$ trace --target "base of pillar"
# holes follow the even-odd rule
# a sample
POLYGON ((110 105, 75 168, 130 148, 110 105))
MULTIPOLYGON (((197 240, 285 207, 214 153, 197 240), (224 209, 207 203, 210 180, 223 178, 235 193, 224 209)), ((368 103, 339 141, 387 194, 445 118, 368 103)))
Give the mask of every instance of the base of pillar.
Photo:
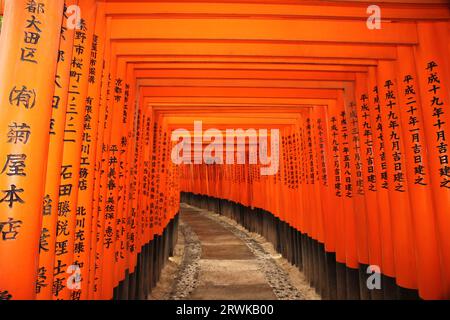
POLYGON ((309 283, 323 299, 332 300, 389 300, 420 299, 417 290, 406 289, 397 285, 393 278, 381 274, 381 289, 368 289, 367 284, 367 265, 362 264, 357 268, 350 268, 344 264, 336 261, 336 253, 326 252, 324 244, 297 230, 267 211, 257 208, 252 208, 227 200, 190 193, 181 192, 181 198, 182 202, 223 215, 234 220, 251 232, 255 232, 265 237, 282 256, 304 273, 306 278, 309 283))

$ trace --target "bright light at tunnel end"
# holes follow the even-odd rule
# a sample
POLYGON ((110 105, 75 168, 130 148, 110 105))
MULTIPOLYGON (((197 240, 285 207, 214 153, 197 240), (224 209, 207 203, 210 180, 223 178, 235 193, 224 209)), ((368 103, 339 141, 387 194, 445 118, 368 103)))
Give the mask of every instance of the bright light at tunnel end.
POLYGON ((179 142, 172 147, 171 158, 174 164, 246 164, 248 157, 248 164, 257 165, 261 165, 260 170, 260 174, 264 176, 272 175, 276 175, 279 169, 280 139, 280 134, 279 129, 257 129, 249 128, 245 130, 241 128, 237 129, 227 129, 223 131, 216 128, 210 128, 203 131, 203 121, 194 121, 193 136, 189 130, 183 128, 179 128, 173 131, 171 135, 171 141, 179 142))

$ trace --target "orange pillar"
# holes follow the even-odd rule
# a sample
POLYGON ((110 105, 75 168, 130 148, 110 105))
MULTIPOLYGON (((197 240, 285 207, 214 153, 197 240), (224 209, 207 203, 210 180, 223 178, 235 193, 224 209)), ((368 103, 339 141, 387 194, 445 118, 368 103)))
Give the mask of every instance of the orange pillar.
POLYGON ((131 182, 133 173, 132 166, 135 153, 135 148, 134 133, 136 121, 135 120, 136 105, 135 100, 135 88, 136 84, 134 80, 134 68, 131 64, 127 64, 126 78, 124 96, 124 114, 122 122, 126 124, 126 131, 122 136, 121 148, 126 151, 121 153, 121 161, 124 171, 122 178, 123 189, 119 197, 119 211, 124 213, 124 218, 123 227, 120 231, 121 236, 120 257, 120 273, 124 275, 126 271, 130 272, 130 252, 129 250, 132 239, 131 238, 131 221, 133 217, 131 208, 132 188, 131 182))
MULTIPOLYGON (((368 120, 372 128, 373 140, 375 185, 380 215, 379 215, 381 250, 381 272, 386 276, 391 278, 390 280, 395 277, 395 267, 393 255, 392 224, 391 226, 391 209, 389 201, 388 178, 386 156, 386 144, 385 133, 388 129, 383 127, 381 111, 381 103, 377 76, 375 67, 369 67, 368 78, 368 101, 369 115, 368 120)), ((387 296, 387 298, 396 298, 387 296)))
POLYGON ((115 186, 116 168, 115 158, 118 154, 116 147, 113 143, 115 141, 113 124, 119 110, 114 110, 114 95, 116 80, 117 64, 114 50, 111 47, 110 58, 110 72, 108 78, 108 91, 106 99, 105 126, 103 148, 103 159, 101 183, 101 192, 102 202, 101 207, 104 217, 104 223, 102 231, 103 235, 101 264, 102 264, 100 276, 101 280, 101 299, 110 300, 113 296, 114 268, 115 242, 116 210, 115 186))
POLYGON ((157 233, 158 215, 159 210, 157 205, 159 201, 159 195, 161 181, 160 174, 161 167, 157 166, 160 164, 161 142, 161 136, 162 130, 160 122, 160 118, 154 119, 151 106, 144 106, 143 141, 144 145, 143 150, 143 164, 141 168, 142 176, 142 184, 143 190, 142 195, 142 202, 146 205, 141 206, 140 212, 143 223, 146 227, 146 233, 145 241, 141 244, 144 244, 153 239, 154 235, 157 233), (145 219, 147 215, 148 220, 145 219), (145 176, 147 173, 148 177, 145 176))
POLYGON ((368 257, 367 218, 363 174, 361 145, 361 136, 359 130, 359 123, 357 113, 357 107, 354 92, 349 98, 350 102, 347 106, 348 121, 349 129, 349 140, 351 161, 352 165, 351 169, 353 194, 354 214, 355 231, 357 251, 358 260, 359 264, 368 265, 369 261, 368 257))
MULTIPOLYGON (((330 239, 327 233, 330 231, 328 218, 330 214, 329 199, 330 192, 329 185, 329 172, 327 160, 328 154, 327 150, 328 146, 327 128, 326 119, 326 108, 323 106, 315 106, 314 109, 316 125, 316 129, 317 139, 316 143, 318 152, 318 169, 317 169, 320 188, 320 197, 322 210, 321 215, 321 234, 320 238, 322 243, 325 245, 325 249, 328 248, 327 243, 330 239)), ((294 140, 295 147, 297 147, 297 145, 294 140)))
POLYGON ((324 227, 324 233, 325 251, 333 253, 336 251, 335 241, 336 237, 335 222, 335 212, 334 205, 332 205, 333 197, 333 189, 335 176, 334 167, 334 153, 331 145, 334 140, 330 140, 330 126, 329 109, 325 106, 318 106, 317 111, 319 114, 320 123, 318 123, 319 137, 320 141, 322 171, 321 172, 323 193, 321 198, 322 200, 324 227))
POLYGON ((336 261, 339 263, 345 263, 345 245, 342 233, 341 232, 344 228, 344 221, 343 217, 344 213, 343 200, 343 179, 341 161, 342 156, 340 150, 341 140, 339 130, 339 114, 337 106, 338 101, 333 104, 328 106, 327 115, 328 113, 328 127, 329 153, 330 155, 328 161, 331 175, 330 180, 333 187, 332 189, 333 194, 331 198, 334 204, 333 213, 330 218, 334 226, 335 236, 334 243, 330 246, 336 251, 336 261))
MULTIPOLYGON (((54 260, 55 256, 56 226, 58 218, 58 210, 60 179, 60 171, 52 168, 60 168, 62 163, 64 133, 69 85, 70 69, 72 57, 74 30, 70 28, 66 28, 67 22, 67 11, 63 19, 63 27, 61 31, 61 39, 58 57, 58 63, 55 82, 55 88, 52 106, 53 109, 50 127, 50 137, 47 167, 53 169, 47 170, 42 213, 43 220, 39 250, 39 264, 38 277, 36 283, 36 288, 37 298, 47 300, 52 298, 54 260)), ((65 9, 68 5, 77 4, 78 0, 66 1, 65 2, 65 9)))
POLYGON ((53 292, 54 299, 79 299, 81 293, 79 289, 80 278, 87 278, 88 274, 80 274, 81 269, 79 260, 82 254, 79 249, 79 239, 76 234, 77 220, 77 205, 81 160, 81 152, 86 104, 86 99, 88 86, 90 50, 92 43, 95 23, 96 5, 95 0, 80 0, 79 5, 83 16, 82 23, 75 32, 70 74, 69 91, 64 134, 64 147, 61 171, 58 210, 58 218, 56 231, 57 235, 56 241, 54 271, 53 292))
POLYGON ((359 140, 361 151, 362 174, 364 198, 367 212, 367 228, 368 250, 368 264, 382 266, 381 251, 382 253, 379 220, 380 211, 377 196, 377 186, 376 182, 379 178, 376 173, 375 167, 376 157, 376 152, 374 144, 375 135, 374 130, 371 124, 371 118, 369 106, 369 99, 367 83, 367 76, 363 74, 356 74, 355 93, 357 103, 356 110, 358 119, 359 133, 359 140))
POLYGON ((114 253, 112 265, 114 265, 113 276, 113 288, 117 286, 119 281, 123 280, 123 274, 120 274, 120 262, 123 258, 123 245, 122 230, 125 226, 124 217, 124 212, 120 208, 120 200, 123 188, 123 181, 122 177, 124 173, 125 168, 123 164, 123 160, 126 155, 126 144, 124 145, 123 138, 127 128, 127 118, 124 118, 124 99, 126 76, 126 65, 123 61, 119 61, 117 67, 117 71, 116 78, 114 79, 112 132, 111 136, 109 165, 110 179, 108 184, 114 184, 112 191, 112 195, 114 199, 115 207, 114 217, 115 221, 115 230, 114 234, 115 238, 114 253))
POLYGON ((444 290, 447 300, 450 296, 450 277, 449 273, 450 267, 450 239, 448 235, 450 231, 450 177, 449 162, 450 152, 447 146, 450 134, 450 113, 447 107, 450 103, 448 57, 445 50, 445 45, 448 41, 448 37, 442 36, 448 28, 448 23, 418 23, 419 45, 415 49, 417 77, 424 121, 424 127, 430 170, 430 186, 432 190, 435 212, 438 239, 442 258, 441 267, 444 273, 444 290))
POLYGON ((99 125, 97 135, 97 140, 95 170, 93 208, 96 221, 92 229, 91 246, 90 269, 89 290, 92 294, 91 299, 101 299, 102 287, 103 251, 104 234, 103 231, 105 218, 104 209, 104 204, 106 200, 103 194, 106 183, 106 172, 107 168, 106 161, 106 150, 105 145, 109 138, 109 129, 108 122, 110 118, 109 112, 110 86, 111 79, 110 70, 111 61, 110 30, 111 18, 106 18, 104 44, 101 64, 103 65, 99 106, 99 125))
POLYGON ((97 150, 99 142, 98 132, 103 123, 99 121, 101 101, 101 87, 103 67, 103 58, 105 42, 105 32, 104 3, 98 2, 95 23, 95 28, 91 47, 89 49, 90 55, 88 60, 90 65, 89 70, 87 95, 85 101, 85 114, 83 122, 83 130, 80 167, 79 188, 77 202, 77 219, 75 237, 75 252, 78 256, 77 260, 79 263, 80 271, 82 276, 79 296, 82 301, 93 297, 93 289, 89 282, 93 277, 94 271, 91 259, 95 261, 95 257, 91 254, 95 251, 95 242, 96 236, 93 232, 96 228, 98 216, 98 211, 93 208, 95 170, 95 166, 97 159, 97 150))
POLYGON ((391 213, 391 218, 394 254, 395 272, 396 283, 403 288, 413 289, 417 289, 417 279, 415 253, 414 250, 415 244, 413 234, 411 209, 409 199, 409 191, 406 170, 405 153, 400 116, 398 96, 398 83, 396 80, 394 63, 390 61, 379 61, 378 68, 378 85, 385 149, 386 156, 388 185, 391 213))
POLYGON ((136 109, 136 111, 134 116, 135 128, 133 132, 134 152, 133 166, 130 190, 132 196, 130 200, 130 216, 131 214, 130 223, 130 233, 129 250, 130 260, 129 267, 130 273, 134 273, 137 261, 137 255, 140 250, 140 227, 141 227, 139 210, 140 194, 142 192, 140 174, 140 167, 142 164, 142 157, 143 131, 144 133, 143 124, 143 120, 144 116, 142 110, 142 102, 135 98, 134 102, 136 109))
MULTIPOLYGON (((341 169, 342 179, 344 212, 343 214, 344 218, 343 235, 345 246, 346 267, 354 270, 348 270, 347 276, 354 275, 355 271, 359 268, 358 256, 356 238, 356 230, 355 207, 354 198, 355 194, 354 185, 355 176, 352 172, 354 167, 351 150, 352 146, 350 107, 351 101, 344 95, 342 101, 338 101, 337 107, 339 112, 338 117, 338 123, 340 138, 341 169)), ((352 299, 360 299, 356 297, 349 295, 355 290, 351 290, 351 286, 356 285, 348 276, 346 280, 347 290, 347 298, 352 299)))
POLYGON ((422 111, 422 107, 418 88, 413 49, 409 47, 398 47, 398 54, 401 58, 397 60, 397 82, 399 86, 398 94, 399 108, 402 126, 402 132, 405 143, 405 153, 406 171, 410 193, 410 198, 413 222, 418 273, 418 286, 420 298, 429 299, 442 299, 446 297, 442 285, 443 277, 440 264, 440 256, 434 207, 432 199, 432 188, 430 188, 430 174, 422 111))
POLYGON ((5 4, 4 17, 0 41, 0 120, 1 124, 0 147, 2 158, 0 177, 0 294, 7 299, 35 299, 35 288, 38 266, 39 240, 41 232, 42 214, 42 202, 46 170, 50 120, 52 112, 52 101, 64 2, 63 0, 39 0, 32 6, 25 0, 7 0, 5 4))

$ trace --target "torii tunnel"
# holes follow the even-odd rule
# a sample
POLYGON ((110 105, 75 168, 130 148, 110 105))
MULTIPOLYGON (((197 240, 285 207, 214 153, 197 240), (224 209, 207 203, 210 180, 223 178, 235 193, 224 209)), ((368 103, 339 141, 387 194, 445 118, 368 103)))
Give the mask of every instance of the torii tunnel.
MULTIPOLYGON (((375 5, 365 0, 322 1, 284 0, 0 0, 1 29, 0 42, 0 300, 145 300, 159 284, 179 242, 179 227, 195 223, 204 227, 190 226, 200 238, 226 224, 266 240, 294 271, 302 274, 309 287, 322 299, 450 299, 450 85, 450 8, 447 0, 384 0, 375 5), (205 226, 216 218, 217 228, 205 226)), ((217 235, 215 244, 202 244, 202 254, 218 255, 225 245, 217 235)), ((242 272, 252 272, 242 263, 242 272)))

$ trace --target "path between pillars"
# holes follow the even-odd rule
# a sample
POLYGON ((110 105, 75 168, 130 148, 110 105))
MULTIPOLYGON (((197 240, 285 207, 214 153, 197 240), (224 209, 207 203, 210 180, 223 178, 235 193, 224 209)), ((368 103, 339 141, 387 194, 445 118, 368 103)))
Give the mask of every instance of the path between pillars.
POLYGON ((301 272, 291 265, 276 252, 271 245, 260 236, 249 232, 230 219, 211 212, 184 204, 181 207, 179 231, 179 242, 175 250, 175 254, 163 271, 160 282, 150 295, 150 299, 222 300, 270 300, 274 299, 293 300, 320 299, 314 291, 306 282, 301 272))

